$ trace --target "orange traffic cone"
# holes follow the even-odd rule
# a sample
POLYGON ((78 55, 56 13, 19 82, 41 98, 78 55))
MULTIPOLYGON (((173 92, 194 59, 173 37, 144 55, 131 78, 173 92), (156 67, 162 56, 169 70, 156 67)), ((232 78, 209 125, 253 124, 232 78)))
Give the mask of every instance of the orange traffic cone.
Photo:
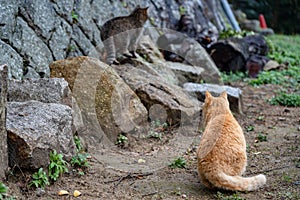
POLYGON ((266 29, 267 27, 267 25, 263 14, 260 14, 259 17, 260 26, 262 29, 266 29))

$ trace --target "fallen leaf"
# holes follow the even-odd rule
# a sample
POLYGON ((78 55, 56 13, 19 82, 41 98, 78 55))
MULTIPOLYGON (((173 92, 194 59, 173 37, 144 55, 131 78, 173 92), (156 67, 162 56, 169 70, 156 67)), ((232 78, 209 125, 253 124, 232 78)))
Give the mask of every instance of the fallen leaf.
POLYGON ((75 198, 76 197, 77 197, 81 195, 81 194, 82 193, 77 190, 75 190, 73 194, 75 198))
POLYGON ((59 196, 68 195, 69 195, 69 192, 65 190, 60 190, 58 193, 59 196))

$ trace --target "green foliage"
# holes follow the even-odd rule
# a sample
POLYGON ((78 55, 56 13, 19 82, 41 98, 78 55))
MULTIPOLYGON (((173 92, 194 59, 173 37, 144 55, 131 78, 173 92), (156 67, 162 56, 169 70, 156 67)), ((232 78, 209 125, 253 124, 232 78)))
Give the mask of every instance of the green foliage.
POLYGON ((70 163, 73 167, 77 167, 81 168, 88 167, 89 165, 87 158, 88 158, 89 154, 85 153, 79 153, 74 156, 72 158, 70 162, 70 163))
POLYGON ((296 107, 300 106, 300 95, 298 94, 292 93, 294 94, 289 94, 282 92, 280 93, 271 99, 269 101, 271 105, 280 105, 292 107, 296 107))
POLYGON ((150 130, 148 132, 148 136, 151 138, 153 138, 161 140, 165 130, 168 128, 168 124, 165 122, 166 123, 161 123, 160 120, 155 120, 151 122, 150 126, 150 130))
POLYGON ((288 81, 288 79, 281 73, 283 72, 277 71, 264 71, 259 74, 257 79, 250 79, 248 83, 253 86, 258 86, 264 84, 270 84, 285 85, 288 81))
POLYGON ((83 150, 82 145, 80 139, 78 136, 74 136, 74 144, 75 142, 77 152, 82 152, 82 148, 83 150))
POLYGON ((244 198, 240 197, 238 192, 231 195, 226 195, 218 191, 216 195, 215 194, 216 199, 221 200, 244 200, 244 198))
POLYGON ((261 142, 267 141, 267 136, 265 134, 261 133, 260 132, 257 136, 258 141, 261 142))
POLYGON ((74 12, 76 11, 72 10, 71 14, 72 20, 73 18, 73 23, 77 23, 78 21, 78 15, 74 12))
POLYGON ((254 126, 250 125, 246 127, 246 130, 247 132, 254 131, 254 126))
POLYGON ((32 187, 33 186, 37 188, 45 188, 45 186, 50 184, 48 178, 47 174, 46 173, 43 169, 44 168, 40 168, 39 170, 32 175, 32 179, 34 179, 29 183, 29 187, 32 187))
POLYGON ((88 167, 89 167, 88 159, 89 154, 83 152, 83 148, 79 137, 78 136, 74 136, 74 140, 76 147, 76 155, 74 155, 71 159, 70 163, 72 166, 73 167, 77 168, 76 170, 80 175, 84 175, 84 174, 83 170, 88 167))
POLYGON ((178 157, 180 158, 175 159, 172 163, 169 164, 169 167, 174 168, 185 168, 186 166, 186 162, 184 158, 178 157))
POLYGON ((179 12, 181 16, 182 15, 186 14, 186 8, 184 6, 180 6, 179 8, 179 12))
POLYGON ((125 136, 121 134, 120 134, 118 138, 117 139, 116 143, 114 144, 119 145, 124 145, 126 141, 127 143, 128 139, 126 136, 125 136))
POLYGON ((252 31, 248 31, 244 30, 240 31, 236 31, 232 29, 228 29, 222 32, 220 32, 219 37, 219 39, 226 39, 232 37, 238 38, 242 38, 246 36, 252 35, 256 34, 252 31))
POLYGON ((49 178, 54 181, 56 181, 58 177, 62 174, 66 172, 68 172, 67 163, 64 159, 63 161, 63 156, 62 154, 58 154, 55 149, 53 152, 50 152, 50 163, 48 167, 49 178))
POLYGON ((228 84, 232 82, 241 81, 242 81, 248 76, 245 73, 241 72, 237 72, 233 73, 233 72, 226 73, 222 72, 221 75, 222 81, 223 79, 224 84, 228 84))
POLYGON ((292 178, 289 174, 285 173, 284 173, 282 177, 283 180, 289 183, 292 181, 292 178))
POLYGON ((1 182, 0 183, 0 200, 4 199, 4 196, 7 191, 7 187, 1 182))

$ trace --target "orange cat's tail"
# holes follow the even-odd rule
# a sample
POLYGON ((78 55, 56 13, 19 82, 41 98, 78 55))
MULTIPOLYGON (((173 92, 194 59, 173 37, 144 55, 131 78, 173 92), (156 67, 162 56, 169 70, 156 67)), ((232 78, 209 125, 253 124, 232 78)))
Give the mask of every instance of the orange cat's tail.
POLYGON ((213 174, 214 178, 208 180, 217 187, 228 190, 237 191, 253 191, 263 186, 266 182, 266 176, 262 174, 252 177, 251 177, 231 176, 224 174, 226 173, 220 172, 222 173, 213 174))

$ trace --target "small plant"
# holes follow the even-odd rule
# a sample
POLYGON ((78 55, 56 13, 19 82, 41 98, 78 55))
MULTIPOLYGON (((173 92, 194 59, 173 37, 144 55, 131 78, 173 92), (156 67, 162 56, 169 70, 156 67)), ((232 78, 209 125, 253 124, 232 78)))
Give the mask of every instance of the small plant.
POLYGON ((236 31, 232 29, 227 29, 227 30, 220 32, 219 37, 219 39, 226 39, 232 37, 238 38, 242 38, 246 36, 252 35, 256 34, 252 31, 244 31, 246 30, 240 31, 236 31))
POLYGON ((126 141, 127 143, 128 139, 126 136, 125 136, 121 134, 120 134, 118 138, 117 139, 116 143, 114 144, 119 145, 124 145, 126 141))
POLYGON ((224 84, 229 84, 233 82, 239 81, 243 81, 247 76, 245 73, 241 72, 231 72, 227 73, 223 72, 221 74, 222 81, 223 79, 224 84))
POLYGON ((71 14, 72 20, 73 18, 73 23, 77 23, 78 21, 78 15, 74 12, 76 11, 72 10, 71 14))
POLYGON ((247 132, 254 131, 254 126, 250 125, 246 127, 246 130, 247 132))
POLYGON ((282 179, 283 177, 283 180, 289 183, 293 180, 292 179, 291 176, 286 173, 284 173, 282 179))
POLYGON ((76 147, 76 155, 74 155, 71 159, 70 163, 72 167, 77 168, 73 170, 76 171, 77 171, 79 175, 84 175, 84 169, 88 167, 89 167, 88 159, 89 154, 83 152, 83 148, 79 137, 78 136, 74 136, 74 140, 76 147))
POLYGON ((63 156, 62 154, 58 154, 55 149, 53 152, 50 152, 50 163, 48 167, 49 178, 54 181, 56 181, 58 177, 62 174, 66 172, 68 172, 67 163, 64 159, 63 161, 63 156))
POLYGON ((282 92, 280 93, 268 101, 272 105, 279 105, 293 107, 299 107, 300 105, 300 95, 298 94, 289 94, 282 92))
POLYGON ((219 200, 244 200, 244 198, 240 197, 238 192, 231 195, 228 195, 226 196, 222 193, 218 191, 216 195, 214 196, 219 200))
POLYGON ((179 9, 180 16, 181 15, 185 15, 186 13, 186 8, 184 6, 180 6, 179 9))
POLYGON ((164 131, 167 129, 168 125, 165 121, 165 123, 161 123, 160 120, 155 120, 151 122, 150 126, 150 130, 148 132, 149 137, 152 138, 158 139, 161 140, 163 135, 164 131))
POLYGON ((86 153, 78 153, 77 155, 73 156, 70 162, 73 167, 75 167, 84 168, 89 166, 89 164, 87 160, 87 157, 90 155, 86 153))
POLYGON ((33 186, 37 188, 45 188, 45 186, 50 184, 49 181, 48 177, 46 173, 43 169, 44 168, 39 168, 39 170, 32 175, 32 179, 34 179, 29 183, 29 187, 32 187, 33 186))
POLYGON ((1 182, 0 183, 0 200, 4 199, 4 195, 5 195, 7 191, 7 187, 1 182))
POLYGON ((174 168, 185 168, 186 167, 186 163, 185 159, 184 159, 180 157, 176 159, 171 163, 170 162, 169 167, 174 168))
POLYGON ((265 134, 261 133, 259 133, 257 137, 257 139, 260 143, 261 142, 267 141, 267 136, 265 134))
POLYGON ((80 139, 78 136, 74 136, 74 144, 75 142, 77 152, 82 152, 82 148, 83 150, 82 145, 80 139))
POLYGON ((258 116, 256 119, 259 121, 264 121, 265 119, 266 118, 262 115, 258 116))

